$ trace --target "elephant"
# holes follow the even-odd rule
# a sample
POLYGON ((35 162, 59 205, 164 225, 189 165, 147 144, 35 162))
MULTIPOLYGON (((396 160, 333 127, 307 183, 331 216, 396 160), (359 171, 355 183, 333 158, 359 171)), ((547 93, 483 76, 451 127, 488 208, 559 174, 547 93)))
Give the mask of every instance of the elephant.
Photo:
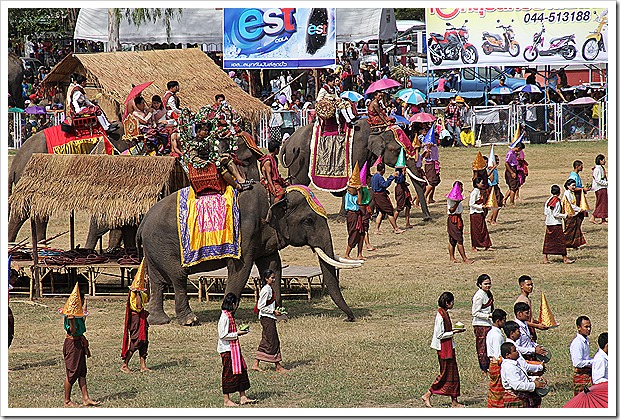
POLYGON ((18 56, 13 53, 9 53, 8 58, 8 92, 11 96, 13 106, 24 109, 24 99, 22 96, 22 83, 25 73, 22 62, 18 56))
MULTIPOLYGON (((358 162, 360 169, 366 161, 371 166, 372 160, 381 155, 384 163, 388 166, 394 167, 396 163, 402 146, 395 140, 393 135, 389 130, 376 134, 371 134, 371 128, 366 120, 359 120, 355 126, 352 150, 352 164, 358 162)), ((288 178, 291 182, 306 185, 310 184, 309 172, 310 156, 310 143, 313 125, 309 124, 297 129, 292 136, 288 138, 281 148, 280 153, 280 161, 288 170, 288 178)), ((424 221, 431 221, 431 216, 424 196, 425 180, 411 175, 418 173, 413 159, 407 158, 406 162, 411 181, 414 187, 420 203, 424 221)))
MULTIPOLYGON (((232 292, 239 297, 255 264, 260 272, 271 268, 277 275, 273 286, 277 303, 281 304, 280 282, 282 265, 278 251, 289 245, 299 247, 308 245, 318 254, 324 282, 333 301, 347 316, 347 320, 351 321, 355 319, 340 290, 337 268, 355 268, 361 264, 335 260, 330 230, 326 218, 316 213, 299 191, 288 191, 285 197, 270 207, 267 192, 262 184, 255 184, 252 189, 240 193, 238 203, 240 211, 241 259, 232 258, 209 260, 187 268, 181 265, 180 245, 177 216, 177 194, 170 194, 150 208, 139 225, 136 239, 140 259, 144 258, 150 282, 149 323, 153 325, 168 323, 170 319, 163 309, 163 294, 165 285, 172 285, 175 293, 175 311, 178 322, 182 325, 192 325, 198 322, 190 307, 187 292, 188 274, 220 269, 225 267, 229 270, 225 293, 232 292)), ((259 175, 255 154, 241 143, 236 154, 244 164, 245 177, 258 179, 259 175)))
MULTIPOLYGON (((9 172, 8 182, 8 187, 9 197, 11 194, 13 185, 17 183, 21 177, 28 161, 33 154, 38 153, 44 154, 48 152, 44 131, 41 131, 26 140, 14 156, 9 172)), ((107 229, 101 230, 94 221, 91 221, 91 226, 88 238, 84 248, 94 249, 98 238, 105 233, 107 229), (92 232, 103 232, 98 236, 92 232)), ((10 215, 8 226, 8 241, 11 242, 16 240, 19 231, 27 218, 19 220, 10 215)), ((129 144, 121 139, 123 134, 122 126, 107 136, 117 150, 122 151, 126 150, 129 144)), ((37 238, 37 242, 46 238, 48 220, 36 220, 37 238)))

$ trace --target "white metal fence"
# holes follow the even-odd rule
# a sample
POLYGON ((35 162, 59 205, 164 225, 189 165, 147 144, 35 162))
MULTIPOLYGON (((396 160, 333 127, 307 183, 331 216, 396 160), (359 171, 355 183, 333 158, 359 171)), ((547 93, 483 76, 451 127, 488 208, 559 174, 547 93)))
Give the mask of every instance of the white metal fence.
MULTIPOLYGON (((8 147, 14 149, 18 149, 22 146, 23 142, 33 134, 32 129, 32 125, 28 123, 30 115, 23 112, 9 112, 8 120, 9 122, 9 132, 8 147)), ((64 111, 51 111, 46 113, 46 119, 47 123, 46 126, 52 126, 61 124, 65 117, 64 111)))

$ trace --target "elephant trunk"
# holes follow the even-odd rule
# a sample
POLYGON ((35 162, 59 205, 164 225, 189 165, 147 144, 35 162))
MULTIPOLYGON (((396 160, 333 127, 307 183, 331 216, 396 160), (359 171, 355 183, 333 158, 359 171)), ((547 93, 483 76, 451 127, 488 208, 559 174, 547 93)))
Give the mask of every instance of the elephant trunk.
MULTIPOLYGON (((355 321, 355 316, 347 304, 340 290, 338 274, 334 265, 327 262, 323 259, 319 257, 319 262, 323 276, 323 282, 330 296, 334 302, 347 316, 347 321, 355 321)), ((316 246, 315 249, 321 249, 327 256, 327 260, 331 259, 332 260, 337 261, 338 257, 334 257, 333 248, 330 236, 326 241, 326 243, 321 246, 316 246)))

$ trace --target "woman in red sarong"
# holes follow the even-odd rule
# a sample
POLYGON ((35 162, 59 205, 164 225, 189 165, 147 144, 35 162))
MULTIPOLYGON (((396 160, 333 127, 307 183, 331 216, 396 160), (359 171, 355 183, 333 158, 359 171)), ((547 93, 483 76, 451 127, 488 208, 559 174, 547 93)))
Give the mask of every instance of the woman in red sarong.
POLYGON ((593 178, 591 191, 594 191, 596 196, 596 206, 589 222, 597 224, 596 219, 600 217, 602 224, 607 224, 608 212, 608 199, 607 195, 608 181, 605 168, 606 160, 604 155, 598 154, 595 160, 596 165, 593 169, 592 178, 593 178))
POLYGON ((453 340, 454 334, 464 332, 465 328, 453 330, 451 320, 447 312, 454 307, 454 295, 450 292, 445 292, 438 298, 438 304, 439 308, 436 315, 433 336, 431 342, 431 347, 437 350, 440 369, 440 373, 429 389, 422 397, 423 401, 427 407, 432 407, 430 399, 433 394, 450 396, 452 400, 452 408, 465 407, 457 400, 460 395, 460 381, 453 340))

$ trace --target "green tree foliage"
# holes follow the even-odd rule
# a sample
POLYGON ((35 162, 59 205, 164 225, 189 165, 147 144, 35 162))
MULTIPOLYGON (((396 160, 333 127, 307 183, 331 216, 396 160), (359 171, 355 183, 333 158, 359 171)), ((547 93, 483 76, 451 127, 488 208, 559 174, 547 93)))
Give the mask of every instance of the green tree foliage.
POLYGON ((425 8, 395 8, 395 13, 396 19, 401 20, 416 20, 425 21, 425 8))
POLYGON ((53 32, 61 36, 71 36, 73 32, 79 9, 55 8, 8 8, 8 34, 9 38, 21 38, 24 36, 36 36, 40 34, 53 32))
POLYGON ((153 22, 161 21, 166 30, 167 37, 170 37, 171 29, 171 20, 176 17, 179 21, 184 10, 180 8, 132 8, 122 9, 117 8, 113 9, 108 9, 108 32, 110 43, 109 47, 110 51, 116 51, 121 49, 119 34, 120 24, 121 20, 125 20, 139 27, 142 23, 149 22, 153 22))

